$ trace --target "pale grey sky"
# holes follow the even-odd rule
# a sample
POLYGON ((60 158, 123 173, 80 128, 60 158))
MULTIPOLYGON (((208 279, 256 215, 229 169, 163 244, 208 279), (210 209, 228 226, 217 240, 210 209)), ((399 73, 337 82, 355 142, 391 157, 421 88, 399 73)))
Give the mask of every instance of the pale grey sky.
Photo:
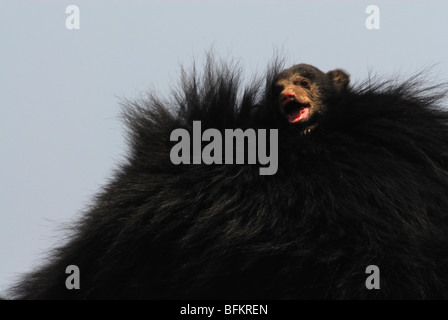
POLYGON ((276 50, 284 54, 290 64, 302 62, 312 64, 324 71, 340 67, 349 72, 355 81, 360 81, 371 71, 383 75, 411 74, 431 65, 438 81, 448 81, 448 1, 317 1, 249 0, 227 1, 200 0, 167 1, 131 0, 127 1, 1 0, 0 6, 0 292, 8 287, 21 272, 30 271, 61 235, 60 229, 79 215, 106 180, 126 151, 123 126, 119 119, 121 99, 138 97, 151 88, 167 95, 179 79, 180 65, 190 66, 193 60, 202 61, 205 52, 211 49, 220 57, 240 60, 247 76, 263 72, 276 50), (65 25, 67 6, 73 4, 80 8, 80 30, 68 30, 65 25), (380 8, 380 30, 368 30, 365 25, 367 6, 372 4, 380 8))

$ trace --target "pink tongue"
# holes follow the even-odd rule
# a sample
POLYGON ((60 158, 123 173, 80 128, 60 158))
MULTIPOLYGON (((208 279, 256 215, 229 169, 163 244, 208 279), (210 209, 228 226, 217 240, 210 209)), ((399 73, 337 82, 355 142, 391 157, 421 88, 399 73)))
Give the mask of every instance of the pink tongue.
POLYGON ((309 109, 310 108, 303 108, 298 111, 292 114, 287 114, 289 123, 296 123, 308 117, 309 109))

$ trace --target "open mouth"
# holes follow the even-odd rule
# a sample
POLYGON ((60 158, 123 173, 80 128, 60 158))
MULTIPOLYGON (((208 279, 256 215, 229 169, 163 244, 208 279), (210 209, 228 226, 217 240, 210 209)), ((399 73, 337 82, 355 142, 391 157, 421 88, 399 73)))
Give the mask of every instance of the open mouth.
POLYGON ((282 105, 282 112, 287 119, 289 123, 297 123, 303 121, 307 119, 309 115, 310 105, 308 104, 302 104, 295 100, 291 100, 282 105))

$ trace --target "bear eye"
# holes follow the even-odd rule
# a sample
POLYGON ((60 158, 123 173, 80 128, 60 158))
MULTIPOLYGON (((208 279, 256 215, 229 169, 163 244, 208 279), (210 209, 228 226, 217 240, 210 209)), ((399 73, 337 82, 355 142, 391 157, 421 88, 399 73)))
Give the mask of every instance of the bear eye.
POLYGON ((305 88, 308 88, 309 86, 309 85, 308 81, 304 80, 303 79, 300 83, 301 86, 305 88))

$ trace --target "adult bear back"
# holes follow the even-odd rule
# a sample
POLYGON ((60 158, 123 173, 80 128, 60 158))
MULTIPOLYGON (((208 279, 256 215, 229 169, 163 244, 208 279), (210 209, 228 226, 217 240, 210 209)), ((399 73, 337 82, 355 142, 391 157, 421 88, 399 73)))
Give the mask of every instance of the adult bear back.
POLYGON ((129 155, 109 182, 98 194, 91 205, 68 233, 68 241, 52 251, 37 270, 23 277, 11 291, 12 297, 19 299, 370 299, 423 299, 448 298, 448 114, 443 86, 424 87, 419 75, 401 83, 371 79, 358 86, 350 86, 348 74, 339 68, 325 73, 314 67, 302 64, 283 70, 280 63, 272 63, 264 80, 256 79, 242 91, 239 71, 230 64, 216 63, 210 57, 203 73, 183 71, 179 89, 167 100, 151 94, 147 100, 125 103, 124 118, 129 130, 129 155), (175 143, 169 139, 173 130, 181 128, 193 135, 193 121, 201 121, 202 130, 249 129, 278 129, 278 171, 272 175, 259 175, 258 164, 172 164, 169 154, 175 143), (376 265, 380 271, 378 289, 368 289, 366 267, 376 265), (79 267, 79 288, 68 289, 66 268, 72 265, 79 267))

